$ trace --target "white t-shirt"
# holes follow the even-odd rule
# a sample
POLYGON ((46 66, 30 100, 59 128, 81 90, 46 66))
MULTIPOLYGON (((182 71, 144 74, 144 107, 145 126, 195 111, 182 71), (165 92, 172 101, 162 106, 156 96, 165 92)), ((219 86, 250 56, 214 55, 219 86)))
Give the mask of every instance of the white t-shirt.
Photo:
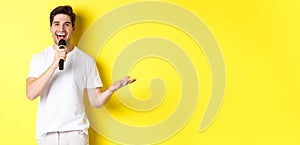
MULTIPOLYGON (((91 88, 102 87, 102 83, 95 63, 94 59, 76 47, 72 51, 67 54, 67 58, 64 64, 64 70, 57 69, 49 81, 43 93, 40 97, 38 108, 37 118, 36 123, 36 135, 37 139, 43 138, 48 132, 62 131, 79 130, 83 130, 86 134, 89 127, 89 123, 88 119, 86 115, 83 101, 84 91, 91 88)), ((28 77, 33 77, 37 78, 45 72, 48 67, 52 64, 54 57, 55 52, 53 47, 51 46, 41 52, 34 55, 31 61, 30 65, 30 69, 28 77)))

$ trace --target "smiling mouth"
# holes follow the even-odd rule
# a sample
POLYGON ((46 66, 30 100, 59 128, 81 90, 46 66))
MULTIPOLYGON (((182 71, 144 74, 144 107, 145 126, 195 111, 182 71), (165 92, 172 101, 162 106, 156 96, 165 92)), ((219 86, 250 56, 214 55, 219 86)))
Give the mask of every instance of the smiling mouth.
POLYGON ((65 39, 66 38, 66 34, 56 34, 58 40, 65 39))

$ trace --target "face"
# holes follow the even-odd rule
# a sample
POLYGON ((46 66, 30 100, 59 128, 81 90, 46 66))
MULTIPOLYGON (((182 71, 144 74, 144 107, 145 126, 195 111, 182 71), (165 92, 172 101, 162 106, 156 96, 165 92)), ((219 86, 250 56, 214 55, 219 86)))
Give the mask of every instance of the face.
POLYGON ((54 42, 54 43, 58 45, 59 40, 63 39, 68 43, 70 42, 71 38, 71 37, 75 31, 75 29, 76 28, 72 27, 71 19, 68 15, 62 14, 57 14, 54 18, 52 24, 50 28, 54 42))

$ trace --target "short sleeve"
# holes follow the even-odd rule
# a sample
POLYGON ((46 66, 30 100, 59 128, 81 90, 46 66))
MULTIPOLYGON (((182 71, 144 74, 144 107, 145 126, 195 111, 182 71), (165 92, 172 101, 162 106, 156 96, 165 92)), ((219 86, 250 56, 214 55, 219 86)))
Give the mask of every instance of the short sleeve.
POLYGON ((98 71, 97 67, 95 63, 94 63, 90 65, 91 67, 90 66, 90 71, 88 72, 90 72, 87 77, 87 89, 97 88, 98 87, 102 87, 103 85, 98 71))
POLYGON ((30 63, 30 69, 28 75, 28 77, 33 77, 38 78, 41 74, 42 76, 43 71, 42 70, 43 66, 42 68, 42 61, 38 55, 34 55, 32 58, 31 62, 30 63))

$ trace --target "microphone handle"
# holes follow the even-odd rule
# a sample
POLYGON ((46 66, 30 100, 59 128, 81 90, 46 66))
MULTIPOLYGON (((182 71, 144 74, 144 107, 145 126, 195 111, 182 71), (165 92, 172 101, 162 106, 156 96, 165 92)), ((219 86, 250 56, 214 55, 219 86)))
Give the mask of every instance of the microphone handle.
MULTIPOLYGON (((59 64, 59 70, 63 70, 64 68, 64 60, 62 59, 60 59, 59 64)), ((60 46, 60 49, 64 49, 65 47, 64 46, 60 46)))
POLYGON ((64 60, 62 59, 60 59, 59 64, 59 70, 63 70, 64 68, 64 60))

